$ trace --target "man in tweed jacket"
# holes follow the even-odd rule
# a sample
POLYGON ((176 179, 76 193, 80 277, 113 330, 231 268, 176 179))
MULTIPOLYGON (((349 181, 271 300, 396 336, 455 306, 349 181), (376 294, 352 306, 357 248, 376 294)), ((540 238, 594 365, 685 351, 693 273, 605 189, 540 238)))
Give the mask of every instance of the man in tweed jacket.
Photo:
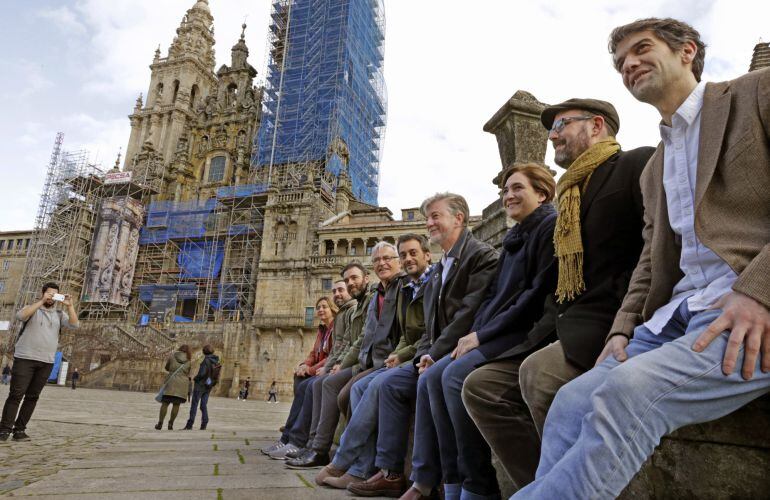
POLYGON ((681 427, 722 417, 770 390, 770 180, 770 69, 756 71, 729 82, 713 84, 700 83, 705 47, 693 27, 672 19, 644 19, 615 29, 610 38, 610 48, 624 84, 636 99, 653 105, 661 113, 661 142, 640 179, 645 209, 644 247, 627 293, 595 368, 560 389, 547 417, 537 480, 516 494, 515 498, 616 498, 666 434, 681 427))

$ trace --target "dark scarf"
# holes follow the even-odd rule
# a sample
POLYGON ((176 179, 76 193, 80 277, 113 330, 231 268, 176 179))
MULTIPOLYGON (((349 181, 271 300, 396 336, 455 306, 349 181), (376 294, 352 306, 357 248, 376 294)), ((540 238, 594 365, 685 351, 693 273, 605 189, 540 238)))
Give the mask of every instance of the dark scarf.
POLYGON ((516 253, 526 241, 533 230, 539 226, 543 219, 552 214, 557 213, 554 207, 551 203, 547 203, 540 206, 531 213, 521 222, 512 227, 507 233, 503 240, 503 246, 506 251, 510 253, 516 253))

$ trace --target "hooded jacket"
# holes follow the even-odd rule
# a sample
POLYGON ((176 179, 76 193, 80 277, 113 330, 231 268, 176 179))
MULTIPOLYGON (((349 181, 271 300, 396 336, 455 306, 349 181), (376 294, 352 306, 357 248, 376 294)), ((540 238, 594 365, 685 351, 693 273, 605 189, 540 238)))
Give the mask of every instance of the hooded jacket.
POLYGON ((191 369, 190 363, 185 353, 181 351, 176 351, 170 356, 165 365, 165 370, 169 373, 166 378, 165 382, 164 396, 174 396, 187 399, 189 392, 189 377, 191 369))

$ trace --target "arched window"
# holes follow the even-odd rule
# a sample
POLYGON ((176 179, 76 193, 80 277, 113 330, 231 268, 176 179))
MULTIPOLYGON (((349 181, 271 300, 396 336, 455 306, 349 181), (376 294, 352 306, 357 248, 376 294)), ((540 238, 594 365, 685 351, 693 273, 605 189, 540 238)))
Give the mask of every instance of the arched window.
POLYGON ((174 83, 172 100, 172 104, 176 102, 180 84, 179 80, 175 80, 174 83))
POLYGON ((226 163, 226 156, 216 156, 211 158, 209 169, 208 182, 221 182, 224 178, 225 169, 226 163))
POLYGON ((160 103, 162 102, 163 93, 164 87, 163 83, 158 83, 156 87, 156 89, 155 102, 160 103))
POLYGON ((191 89, 190 105, 191 109, 195 109, 196 104, 197 104, 196 100, 198 96, 198 92, 199 93, 197 84, 194 84, 191 89))

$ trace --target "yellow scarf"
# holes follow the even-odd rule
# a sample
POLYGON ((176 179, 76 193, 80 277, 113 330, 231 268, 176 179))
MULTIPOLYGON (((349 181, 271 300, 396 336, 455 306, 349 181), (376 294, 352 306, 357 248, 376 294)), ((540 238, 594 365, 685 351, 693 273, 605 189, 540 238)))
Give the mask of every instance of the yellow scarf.
POLYGON ((583 275, 583 246, 581 236, 580 211, 581 195, 587 185, 594 170, 621 149, 613 136, 595 144, 582 153, 569 167, 557 183, 558 213, 554 237, 554 242, 558 265, 557 301, 561 303, 572 300, 586 290, 583 275))

